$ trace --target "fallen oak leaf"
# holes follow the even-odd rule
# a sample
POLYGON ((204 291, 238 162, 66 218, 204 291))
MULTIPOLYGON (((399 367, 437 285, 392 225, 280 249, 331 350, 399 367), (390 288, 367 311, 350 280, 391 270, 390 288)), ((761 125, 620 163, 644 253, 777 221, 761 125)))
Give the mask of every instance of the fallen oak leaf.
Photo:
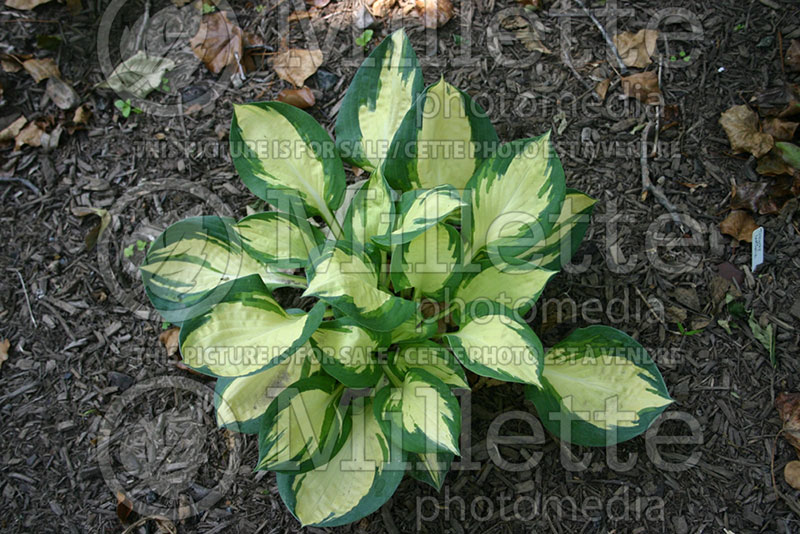
POLYGON ((631 32, 623 32, 612 37, 612 39, 625 65, 629 67, 645 68, 652 62, 651 57, 656 52, 656 45, 659 33, 657 30, 649 29, 643 29, 634 34, 631 32))
POLYGON ((276 54, 272 57, 271 64, 278 77, 298 87, 302 87, 308 77, 314 74, 323 62, 323 53, 320 49, 310 50, 293 48, 282 51, 276 54))
POLYGON ((304 87, 297 89, 284 89, 279 92, 277 96, 277 100, 305 110, 315 104, 315 97, 310 88, 304 86, 304 87))
POLYGON ((42 59, 29 59, 23 62, 22 63, 22 67, 29 73, 36 83, 52 77, 60 77, 60 71, 55 61, 51 58, 46 58, 42 59))
POLYGON ((10 348, 10 341, 7 339, 3 339, 5 340, 0 341, 0 368, 2 365, 8 358, 8 352, 10 348))
POLYGON ((759 122, 757 114, 745 105, 738 105, 730 108, 721 114, 719 123, 727 134, 731 147, 735 153, 749 152, 757 157, 761 157, 770 151, 774 145, 774 141, 771 135, 759 131, 759 122))
POLYGON ((100 222, 90 230, 85 239, 85 247, 87 251, 93 248, 105 229, 107 228, 111 221, 111 216, 108 210, 99 208, 80 206, 72 207, 72 215, 79 217, 85 217, 91 215, 95 215, 100 217, 100 222))
POLYGON ((782 422, 782 432, 785 438, 796 450, 800 458, 800 393, 790 393, 782 392, 777 397, 775 401, 775 407, 778 412, 782 422))
POLYGON ((740 241, 752 242, 752 233, 758 226, 750 214, 743 210, 732 210, 729 214, 719 225, 720 231, 724 234, 729 235, 740 241))
POLYGON ((630 98, 636 98, 644 103, 653 105, 659 103, 661 99, 661 94, 656 71, 645 71, 647 72, 638 73, 627 76, 621 78, 621 83, 624 94, 630 98))
POLYGON ((212 73, 218 74, 230 65, 239 65, 243 57, 243 33, 240 27, 229 20, 225 12, 221 11, 204 15, 201 22, 197 33, 190 41, 190 47, 194 53, 212 73))

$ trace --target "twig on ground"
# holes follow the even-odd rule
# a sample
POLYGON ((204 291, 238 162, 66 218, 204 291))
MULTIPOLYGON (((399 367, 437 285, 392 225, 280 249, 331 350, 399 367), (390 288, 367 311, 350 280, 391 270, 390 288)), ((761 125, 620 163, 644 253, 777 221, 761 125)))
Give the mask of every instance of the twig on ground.
POLYGON ((0 182, 13 182, 20 183, 25 186, 38 195, 42 195, 40 189, 31 182, 25 178, 13 177, 0 177, 0 182))
POLYGON ((627 67, 622 59, 616 46, 599 20, 587 8, 582 0, 575 0, 600 31, 609 47, 613 53, 619 66, 621 74, 627 74, 628 70, 627 67))
POLYGON ((650 180, 648 162, 647 141, 649 132, 653 125, 652 121, 649 120, 642 133, 641 157, 640 161, 641 165, 642 181, 642 192, 641 199, 645 200, 648 192, 653 194, 655 198, 669 213, 677 227, 683 230, 683 224, 675 206, 670 202, 661 188, 656 185, 650 180))
POLYGON ((141 46, 143 37, 149 22, 150 10, 150 0, 146 0, 145 5, 145 9, 142 20, 142 24, 137 35, 135 43, 134 53, 139 51, 141 46))
POLYGON ((578 73, 573 64, 571 60, 569 55, 566 50, 562 48, 561 58, 564 64, 566 64, 569 69, 576 78, 590 91, 594 92, 594 87, 588 82, 578 73))
POLYGON ((643 301, 655 318, 661 324, 666 327, 666 324, 664 320, 653 308, 650 303, 645 297, 639 289, 639 288, 634 286, 637 293, 643 301))
POLYGON ((27 289, 21 273, 17 270, 15 271, 18 276, 21 283, 25 299, 29 313, 30 317, 34 327, 37 327, 37 323, 33 314, 27 289))
MULTIPOLYGON (((656 127, 654 137, 654 145, 650 157, 656 157, 658 153, 658 146, 660 127, 660 120, 662 111, 663 93, 661 93, 658 99, 658 103, 656 107, 656 127)), ((662 77, 662 56, 659 54, 658 71, 658 87, 660 92, 662 77)))

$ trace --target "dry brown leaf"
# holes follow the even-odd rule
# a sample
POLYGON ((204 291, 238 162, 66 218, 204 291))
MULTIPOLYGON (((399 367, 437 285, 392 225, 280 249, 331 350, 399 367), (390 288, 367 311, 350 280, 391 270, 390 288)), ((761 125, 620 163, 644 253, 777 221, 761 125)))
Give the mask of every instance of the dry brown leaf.
POLYGON ((397 4, 397 0, 375 0, 368 8, 370 12, 373 16, 381 18, 387 16, 392 8, 397 4))
POLYGON ((42 146, 42 137, 45 133, 35 122, 31 122, 16 135, 15 140, 15 150, 19 150, 22 146, 27 145, 34 147, 38 147, 42 146))
POLYGON ((643 29, 635 34, 631 32, 623 32, 614 36, 612 40, 617 48, 624 64, 629 67, 644 68, 651 63, 651 56, 655 53, 658 36, 658 31, 650 29, 643 29))
POLYGON ((314 74, 323 62, 323 53, 319 50, 309 50, 293 48, 285 50, 274 55, 271 62, 273 68, 278 76, 282 79, 299 87, 303 86, 307 78, 314 74))
POLYGON ((595 92, 597 93, 601 100, 605 100, 610 85, 611 79, 606 79, 596 84, 595 88, 595 92))
POLYGON ((14 73, 19 72, 22 68, 21 62, 17 61, 13 56, 4 56, 0 61, 0 65, 4 72, 10 73, 14 73))
POLYGON ((279 92, 277 96, 277 100, 305 110, 315 104, 315 97, 313 93, 309 88, 304 86, 304 87, 297 89, 284 89, 279 92))
POLYGON ((784 469, 784 476, 785 480, 791 487, 795 489, 800 490, 800 461, 794 460, 787 463, 784 469))
POLYGON ((243 57, 243 36, 241 28, 231 22, 222 10, 203 16, 197 33, 190 41, 190 45, 194 53, 212 73, 217 74, 230 65, 236 65, 240 63, 243 57))
POLYGON ((752 232, 759 227, 748 212, 741 210, 733 210, 719 225, 721 233, 729 235, 740 241, 752 242, 752 232))
POLYGON ((331 0, 307 0, 307 4, 308 3, 314 7, 320 9, 325 7, 329 4, 331 0))
POLYGON ((131 517, 130 517, 133 510, 133 503, 125 494, 121 492, 117 492, 116 495, 117 503, 116 512, 119 520, 123 523, 127 523, 131 517))
POLYGON ((782 422, 782 431, 785 438, 796 450, 800 457, 800 393, 787 393, 783 392, 778 395, 775 401, 775 406, 778 412, 782 422))
POLYGON ((60 72, 58 66, 52 58, 46 58, 42 59, 31 59, 27 60, 22 63, 23 68, 30 74, 37 83, 51 77, 60 77, 60 72))
POLYGON ((501 26, 508 30, 513 31, 516 37, 528 51, 550 54, 553 52, 545 46, 540 39, 536 31, 530 23, 524 18, 520 16, 507 17, 501 22, 501 26))
POLYGON ((10 341, 7 339, 3 339, 5 340, 0 341, 0 368, 2 365, 8 358, 8 352, 10 348, 10 341))
POLYGON ((80 97, 71 85, 67 83, 58 77, 52 77, 48 79, 46 87, 46 93, 59 109, 66 110, 73 108, 80 102, 80 97))
POLYGON ((800 194, 800 173, 792 176, 786 174, 767 178, 761 182, 749 182, 733 187, 730 205, 732 209, 745 209, 755 213, 764 214, 778 214, 787 202, 800 194))
POLYGON ((27 119, 23 116, 21 116, 0 132, 0 143, 7 142, 15 139, 27 122, 27 119))
POLYGON ((416 10, 423 20, 423 24, 426 28, 435 29, 445 25, 453 16, 454 12, 454 8, 451 0, 416 0, 416 10))
POLYGON ((782 120, 778 118, 767 118, 762 123, 763 131, 773 137, 777 141, 789 141, 793 139, 796 130, 800 123, 782 120))
POLYGON ((87 105, 84 104, 78 107, 75 111, 73 117, 72 122, 76 124, 87 124, 90 119, 92 115, 92 112, 87 105))
POLYGON ((159 340, 166 349, 167 353, 167 356, 172 356, 177 353, 179 346, 180 327, 174 327, 162 332, 159 336, 159 340))
POLYGON ((626 96, 632 98, 636 98, 644 103, 651 104, 656 104, 660 103, 661 95, 657 74, 654 70, 635 74, 620 78, 623 91, 626 96))
POLYGON ((787 51, 785 58, 785 63, 789 70, 796 71, 800 71, 800 40, 797 39, 793 39, 787 51))
POLYGON ((757 157, 761 157, 770 151, 774 145, 774 141, 771 135, 759 131, 759 122, 757 114, 745 105, 738 105, 730 108, 721 115, 719 122, 728 136, 731 147, 735 153, 744 152, 749 152, 757 157))
POLYGON ((26 11, 31 10, 40 5, 50 2, 52 0, 6 0, 5 5, 7 7, 19 10, 23 10, 26 11))
POLYGON ((100 216, 100 221, 89 232, 85 238, 85 247, 87 251, 92 249, 103 232, 107 228, 111 221, 111 216, 107 209, 84 206, 76 206, 71 209, 72 214, 77 217, 84 217, 92 215, 100 216))
POLYGON ((759 174, 766 175, 775 176, 792 172, 792 168, 786 163, 777 151, 773 149, 766 155, 758 159, 756 170, 759 174))

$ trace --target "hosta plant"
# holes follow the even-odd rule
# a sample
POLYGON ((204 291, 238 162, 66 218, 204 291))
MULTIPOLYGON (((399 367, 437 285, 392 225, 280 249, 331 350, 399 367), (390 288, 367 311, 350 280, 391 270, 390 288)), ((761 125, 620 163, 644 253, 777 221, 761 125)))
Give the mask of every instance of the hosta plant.
POLYGON ((336 142, 307 112, 276 102, 235 105, 230 137, 232 160, 245 185, 271 209, 237 220, 215 216, 189 218, 170 227, 151 245, 141 270, 147 294, 164 319, 181 325, 180 348, 185 365, 216 378, 216 418, 221 427, 258 436, 259 456, 256 469, 276 471, 279 492, 290 511, 305 525, 331 526, 352 522, 376 510, 391 496, 406 473, 439 489, 454 457, 459 454, 461 412, 454 390, 469 388, 469 374, 523 384, 545 427, 558 438, 580 445, 606 446, 640 435, 671 401, 659 372, 645 350, 627 334, 602 325, 577 330, 547 351, 524 318, 558 268, 569 261, 584 235, 594 200, 565 186, 564 172, 548 135, 501 144, 488 117, 470 96, 442 80, 425 87, 415 54, 403 30, 388 36, 362 64, 343 100, 335 126, 336 142), (348 189, 343 161, 367 172, 367 178, 348 189), (297 308, 283 309, 272 292, 281 287, 285 302, 294 294, 297 308))

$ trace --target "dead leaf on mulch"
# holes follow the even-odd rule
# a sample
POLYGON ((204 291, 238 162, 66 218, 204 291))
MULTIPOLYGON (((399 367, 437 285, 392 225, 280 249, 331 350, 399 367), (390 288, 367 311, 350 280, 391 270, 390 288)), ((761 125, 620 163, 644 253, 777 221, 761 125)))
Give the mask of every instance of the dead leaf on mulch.
POLYGON ((651 29, 643 29, 634 34, 631 32, 623 32, 612 37, 612 39, 625 65, 629 67, 645 68, 652 62, 651 57, 655 52, 659 31, 651 29))
POLYGON ((752 233, 758 226, 751 215, 747 212, 743 210, 732 210, 729 214, 719 225, 721 233, 731 236, 740 241, 752 242, 752 233))
POLYGON ((794 460, 787 463, 784 469, 784 476, 785 480, 789 485, 795 489, 800 490, 800 461, 794 460))
POLYGON ((227 66, 241 64, 243 56, 243 33, 240 27, 229 20, 225 12, 218 11, 203 16, 197 33, 190 41, 190 45, 194 53, 213 74, 220 74, 227 66))
POLYGON ((640 73, 634 74, 627 76, 621 78, 623 93, 630 98, 636 98, 642 102, 648 104, 658 104, 661 98, 661 94, 658 79, 658 74, 654 71, 647 71, 640 73))
POLYGON ((165 348, 167 352, 167 356, 172 356, 177 353, 179 346, 180 327, 174 327, 162 332, 159 336, 159 340, 165 348))
POLYGON ((307 0, 307 3, 311 5, 316 8, 321 9, 327 6, 331 1, 332 0, 307 0))
POLYGON ((19 10, 27 11, 31 10, 40 5, 50 2, 52 0, 6 0, 5 5, 7 7, 19 10))
POLYGON ((111 221, 111 215, 107 210, 99 208, 80 206, 78 206, 71 209, 73 215, 79 217, 83 217, 91 215, 95 215, 100 217, 100 222, 90 230, 85 239, 85 247, 87 251, 93 248, 105 229, 107 228, 111 221))
POLYGON ((595 91, 598 95, 601 100, 605 100, 610 85, 611 79, 606 79, 596 84, 595 91))
POLYGON ((553 52, 543 44, 535 28, 524 18, 520 16, 513 16, 502 19, 501 26, 506 29, 513 32, 516 37, 528 51, 550 54, 553 52))
POLYGON ((116 495, 117 502, 116 511, 118 518, 122 523, 126 523, 129 521, 131 514, 133 510, 133 503, 125 494, 121 492, 117 492, 116 495))
POLYGON ((788 141, 792 140, 797 129, 800 123, 782 120, 778 118, 767 118, 762 123, 764 133, 771 135, 776 141, 788 141))
POLYGON ((175 67, 175 63, 169 58, 148 56, 143 50, 138 52, 118 65, 105 81, 97 85, 98 88, 110 88, 118 93, 126 92, 137 98, 144 98, 151 92, 160 87, 165 73, 175 67))
POLYGON ((800 393, 787 393, 783 392, 778 395, 775 401, 775 406, 778 412, 782 422, 782 433, 786 440, 793 446, 800 457, 800 393))
POLYGON ((307 78, 314 74, 323 62, 323 54, 319 49, 311 50, 293 48, 285 50, 274 55, 271 62, 272 66, 279 78, 293 84, 297 87, 302 87, 307 78))
POLYGON ((8 358, 8 352, 10 348, 10 341, 7 339, 3 339, 5 340, 0 341, 0 368, 2 365, 8 358))
POLYGON ((758 174, 770 176, 775 176, 783 174, 790 174, 793 170, 783 159, 778 150, 773 149, 766 155, 758 159, 756 170, 758 174))
POLYGON ((46 93, 59 109, 66 110, 73 108, 80 102, 80 97, 71 85, 64 81, 59 77, 54 76, 48 79, 46 87, 46 93))
POLYGON ((304 87, 297 89, 284 89, 279 92, 277 96, 277 100, 305 110, 315 104, 315 97, 310 88, 304 86, 304 87))
POLYGON ((800 40, 797 39, 793 39, 787 51, 785 58, 785 64, 790 70, 795 71, 800 71, 800 40))
POLYGON ((32 77, 36 83, 51 77, 60 77, 60 71, 55 61, 51 58, 45 58, 43 59, 30 59, 23 62, 22 66, 32 77))
POLYGON ((75 124, 87 124, 90 119, 92 115, 92 112, 87 105, 81 105, 75 110, 72 121, 75 124))
POLYGON ((764 182, 749 182, 742 184, 735 184, 732 191, 732 197, 730 203, 731 208, 735 210, 742 209, 761 214, 778 214, 785 204, 794 197, 800 195, 800 173, 795 176, 783 175, 772 177, 765 177, 764 182))
POLYGON ((31 122, 16 135, 15 140, 15 150, 19 150, 22 146, 26 145, 34 147, 38 147, 42 146, 42 138, 45 133, 45 131, 39 127, 37 123, 31 122))
POLYGON ((445 25, 453 16, 454 12, 454 8, 451 0, 416 0, 416 11, 423 20, 423 24, 426 28, 435 29, 445 25))
POLYGON ((776 116, 784 118, 800 115, 800 88, 796 85, 784 84, 778 87, 773 87, 758 92, 751 98, 750 102, 755 103, 760 113, 764 116, 776 116))
POLYGON ((15 139, 27 122, 27 119, 23 116, 22 115, 0 132, 0 143, 8 142, 15 139))
POLYGON ((397 0, 376 0, 367 6, 369 11, 374 17, 381 18, 387 16, 392 8, 397 4, 397 0))
POLYGON ((721 115, 719 122, 727 134, 731 147, 735 153, 748 152, 757 157, 763 156, 773 148, 774 142, 772 136, 759 130, 759 120, 757 114, 745 105, 738 105, 730 108, 721 115))

